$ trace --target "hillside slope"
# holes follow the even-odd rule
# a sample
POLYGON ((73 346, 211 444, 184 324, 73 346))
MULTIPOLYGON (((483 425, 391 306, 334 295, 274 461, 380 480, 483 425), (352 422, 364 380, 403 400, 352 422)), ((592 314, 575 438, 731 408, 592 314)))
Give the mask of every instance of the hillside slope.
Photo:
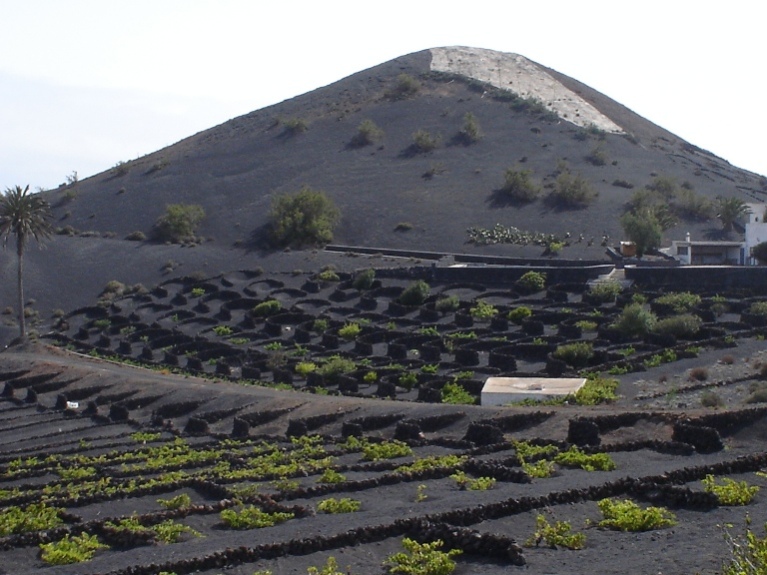
MULTIPOLYGON (((231 120, 144 157, 117 165, 114 169, 45 193, 54 208, 57 228, 79 237, 56 236, 48 252, 29 251, 30 294, 50 292, 51 297, 38 296, 39 306, 69 308, 92 301, 107 280, 156 282, 169 262, 189 263, 183 271, 217 272, 243 266, 276 265, 280 255, 267 249, 263 243, 270 205, 277 194, 295 192, 305 185, 326 192, 342 211, 334 241, 353 245, 541 257, 541 246, 475 246, 468 243, 467 228, 501 225, 571 237, 573 243, 559 254, 564 259, 603 259, 603 238, 614 244, 622 235, 618 219, 633 192, 666 175, 705 198, 734 195, 752 202, 766 197, 761 179, 685 142, 583 84, 519 56, 469 48, 439 48, 403 56, 295 98, 231 120), (512 205, 498 194, 507 168, 531 170, 532 179, 549 194, 563 168, 584 177, 598 193, 598 199, 585 209, 563 209, 540 199, 525 205, 512 205), (207 241, 192 249, 123 240, 132 231, 149 235, 155 221, 171 203, 201 204, 207 215, 198 231, 207 241), (361 122, 370 119, 385 132, 380 142, 365 146, 351 145, 361 122), (426 130, 442 142, 433 152, 415 153, 412 147, 415 131, 426 130), (459 138, 469 113, 475 117, 483 136, 471 144, 459 138), (419 86, 411 95, 397 92, 402 73, 416 80, 419 86), (77 291, 61 285, 67 275, 78 279, 77 291), (287 127, 293 122, 305 123, 307 130, 293 134, 287 127)), ((716 234, 720 226, 716 219, 684 221, 667 232, 668 240, 690 231, 695 238, 716 234)), ((0 304, 12 304, 11 285, 0 292, 0 304)), ((12 273, 13 260, 4 261, 4 274, 12 273)), ((293 258, 288 265, 308 269, 293 258)))

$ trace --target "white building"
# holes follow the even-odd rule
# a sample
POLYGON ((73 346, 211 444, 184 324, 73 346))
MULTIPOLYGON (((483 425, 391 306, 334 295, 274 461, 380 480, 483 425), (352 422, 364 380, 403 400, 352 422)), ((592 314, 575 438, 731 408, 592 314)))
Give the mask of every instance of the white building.
POLYGON ((767 241, 767 222, 765 222, 765 215, 767 211, 767 204, 748 203, 747 205, 750 211, 748 220, 745 224, 744 240, 732 241, 693 240, 688 232, 685 239, 672 241, 671 247, 661 250, 674 258, 684 265, 758 265, 756 259, 752 257, 751 252, 752 248, 760 243, 767 241))

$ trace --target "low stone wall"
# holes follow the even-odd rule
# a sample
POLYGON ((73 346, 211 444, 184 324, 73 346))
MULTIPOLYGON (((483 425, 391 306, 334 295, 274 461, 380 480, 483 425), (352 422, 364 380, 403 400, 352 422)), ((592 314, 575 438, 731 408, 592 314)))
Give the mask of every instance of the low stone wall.
POLYGON ((631 280, 638 286, 654 288, 661 287, 672 287, 676 290, 693 289, 699 290, 702 285, 711 290, 740 289, 750 290, 755 293, 767 293, 767 266, 685 266, 660 268, 639 266, 625 266, 625 278, 631 280))

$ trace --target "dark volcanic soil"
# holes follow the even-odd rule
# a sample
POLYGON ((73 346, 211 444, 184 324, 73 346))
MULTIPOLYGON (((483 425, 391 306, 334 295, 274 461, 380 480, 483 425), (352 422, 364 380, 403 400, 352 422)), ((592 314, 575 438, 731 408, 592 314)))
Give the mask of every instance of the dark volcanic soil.
MULTIPOLYGON (((411 442, 415 456, 465 454, 481 471, 469 475, 497 474, 499 481, 489 491, 461 491, 447 474, 390 480, 392 465, 364 463, 359 453, 337 454, 334 463, 348 481, 332 491, 316 492, 318 473, 294 477, 299 487, 284 497, 271 481, 256 482, 262 495, 270 494, 277 504, 311 511, 309 515, 266 529, 237 531, 222 528, 218 515, 235 483, 223 480, 183 484, 123 497, 66 499, 70 525, 100 525, 106 518, 162 513, 156 499, 188 493, 195 507, 176 518, 205 535, 178 543, 100 551, 91 562, 48 568, 38 559, 37 539, 0 538, 1 573, 127 573, 186 572, 250 574, 264 568, 276 574, 305 573, 308 566, 322 566, 331 555, 345 573, 381 573, 381 561, 398 550, 403 536, 421 534, 418 519, 449 523, 482 534, 493 534, 522 543, 533 533, 536 515, 542 513, 550 520, 568 520, 577 530, 600 518, 595 502, 606 495, 669 506, 677 514, 676 526, 638 534, 586 528, 587 544, 583 551, 542 548, 524 549, 525 566, 512 566, 507 557, 465 553, 458 560, 457 574, 523 573, 716 573, 727 551, 720 525, 742 526, 746 513, 757 519, 765 516, 767 502, 761 492, 747 508, 717 507, 702 495, 701 479, 709 472, 766 487, 767 480, 754 474, 767 463, 763 450, 764 410, 747 410, 732 418, 711 418, 720 412, 694 410, 634 411, 627 400, 597 408, 484 408, 307 395, 137 369, 39 347, 8 350, 0 356, 0 376, 14 388, 13 394, 6 390, 0 403, 0 488, 34 492, 36 484, 56 484, 56 472, 42 470, 23 477, 10 477, 8 463, 20 457, 73 456, 135 451, 139 446, 129 437, 134 431, 156 429, 163 435, 155 446, 179 436, 200 450, 212 447, 229 451, 234 415, 283 410, 283 415, 249 429, 249 436, 285 443, 290 421, 328 421, 311 431, 322 435, 328 452, 338 448, 344 422, 356 421, 369 428, 363 435, 391 439, 402 420, 421 421, 424 439, 411 442), (565 445, 570 422, 579 418, 598 423, 604 451, 610 452, 618 466, 614 472, 591 472, 560 467, 554 477, 522 483, 515 479, 514 449, 510 442, 489 446, 462 441, 471 423, 493 421, 504 433, 504 440, 534 439, 565 445), (725 448, 702 454, 670 442, 674 424, 684 418, 719 429, 725 448), (319 501, 331 495, 362 501, 360 512, 330 516, 314 512, 319 501), (128 393, 148 399, 134 402, 127 421, 109 419, 110 402, 128 393), (191 435, 183 431, 193 415, 212 414, 209 433, 191 435), (55 405, 61 394, 84 399, 67 411, 55 405), (280 556, 268 559, 264 544, 282 545, 280 556), (25 386, 40 389, 34 401, 25 396, 25 386), (431 427, 423 423, 447 414, 456 414, 431 427), (82 412, 88 400, 96 405, 95 413, 82 412), (242 547, 243 558, 239 560, 233 550, 242 547), (420 484, 425 500, 416 501, 420 484), (532 414, 526 424, 519 414, 532 414)), ((740 378, 751 369, 740 357, 721 377, 740 378)), ((122 466, 97 466, 106 474, 126 474, 122 466)), ((642 385, 639 377, 625 378, 621 386, 642 385)), ((5 505, 15 502, 5 491, 5 505)))

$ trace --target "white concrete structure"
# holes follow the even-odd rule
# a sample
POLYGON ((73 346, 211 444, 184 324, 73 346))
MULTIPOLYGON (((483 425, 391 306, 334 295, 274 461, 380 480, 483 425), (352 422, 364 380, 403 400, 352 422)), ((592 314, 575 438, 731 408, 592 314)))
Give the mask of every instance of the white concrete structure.
POLYGON ((530 399, 539 401, 563 398, 578 391, 586 382, 586 378, 560 378, 526 377, 522 378, 514 377, 491 377, 486 380, 481 393, 481 406, 501 406, 515 403, 530 399))

